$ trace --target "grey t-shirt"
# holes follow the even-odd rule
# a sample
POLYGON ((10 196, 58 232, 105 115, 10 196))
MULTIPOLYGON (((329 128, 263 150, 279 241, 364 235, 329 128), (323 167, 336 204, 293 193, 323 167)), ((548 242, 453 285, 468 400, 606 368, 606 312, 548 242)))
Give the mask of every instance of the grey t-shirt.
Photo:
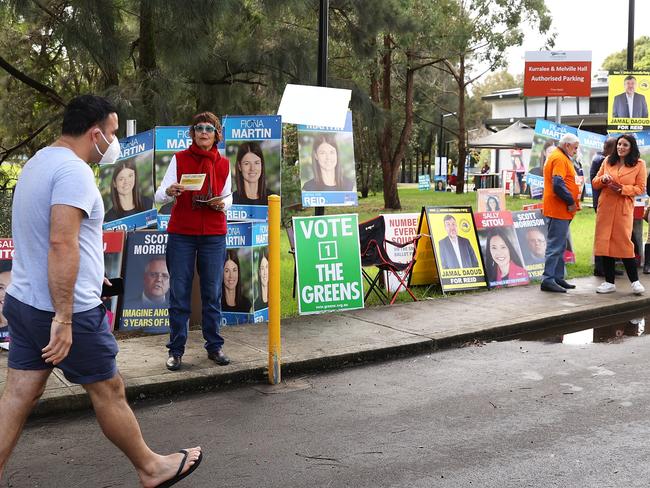
POLYGON ((80 258, 79 269, 74 290, 74 313, 90 310, 101 303, 100 296, 104 272, 102 230, 104 206, 91 168, 70 149, 61 147, 47 147, 37 152, 24 166, 15 189, 12 212, 12 231, 15 250, 12 272, 12 281, 7 291, 14 298, 39 310, 54 311, 48 285, 48 260, 51 206, 59 203, 84 210, 85 216, 81 223, 79 239, 80 258))

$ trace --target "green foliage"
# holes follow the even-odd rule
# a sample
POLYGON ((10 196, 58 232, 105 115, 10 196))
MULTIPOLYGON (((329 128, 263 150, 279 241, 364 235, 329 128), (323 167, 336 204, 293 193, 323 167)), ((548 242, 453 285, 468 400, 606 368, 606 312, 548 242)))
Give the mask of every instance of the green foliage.
MULTIPOLYGON (((633 58, 635 70, 650 70, 650 37, 647 36, 643 36, 636 39, 634 43, 634 54, 633 58)), ((602 68, 609 71, 622 71, 627 69, 627 49, 622 50, 608 55, 603 62, 602 68)))

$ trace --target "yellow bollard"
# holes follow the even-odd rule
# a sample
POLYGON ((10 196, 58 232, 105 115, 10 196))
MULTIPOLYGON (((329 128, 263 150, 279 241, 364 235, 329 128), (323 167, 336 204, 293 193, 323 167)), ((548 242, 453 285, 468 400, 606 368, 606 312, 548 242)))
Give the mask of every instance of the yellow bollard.
POLYGON ((269 195, 268 200, 269 224, 269 308, 268 335, 268 376, 270 384, 278 385, 281 381, 281 340, 280 315, 281 293, 280 270, 280 242, 281 220, 281 198, 277 195, 269 195))

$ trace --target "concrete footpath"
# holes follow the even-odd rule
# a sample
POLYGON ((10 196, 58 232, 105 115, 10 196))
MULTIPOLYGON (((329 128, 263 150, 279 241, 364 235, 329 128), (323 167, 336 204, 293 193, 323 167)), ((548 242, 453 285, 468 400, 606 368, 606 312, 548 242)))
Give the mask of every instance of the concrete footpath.
MULTIPOLYGON (((282 379, 293 375, 344 367, 357 363, 434 351, 476 340, 490 340, 582 322, 586 328, 644 316, 646 310, 650 310, 650 278, 642 275, 641 279, 648 291, 644 296, 633 296, 626 277, 618 278, 619 292, 607 295, 597 295, 594 290, 602 280, 593 276, 571 280, 578 288, 565 294, 540 292, 538 284, 521 287, 471 293, 342 313, 302 317, 284 320, 282 324, 282 379)), ((125 380, 129 399, 134 400, 212 389, 233 384, 253 382, 266 382, 267 350, 267 328, 264 324, 230 327, 222 330, 226 342, 224 350, 233 362, 223 368, 207 360, 200 331, 191 331, 181 371, 171 372, 165 369, 167 336, 147 336, 120 340, 119 368, 125 380)), ((83 389, 66 381, 61 372, 55 369, 36 411, 37 415, 88 408, 90 403, 83 389)), ((0 388, 5 384, 8 355, 4 350, 0 355, 0 388)))

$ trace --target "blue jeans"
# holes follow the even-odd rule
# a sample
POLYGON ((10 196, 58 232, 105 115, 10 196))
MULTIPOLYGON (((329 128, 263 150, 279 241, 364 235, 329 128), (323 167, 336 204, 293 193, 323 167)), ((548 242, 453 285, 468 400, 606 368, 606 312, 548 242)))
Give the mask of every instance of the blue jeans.
POLYGON ((205 342, 205 349, 210 353, 217 351, 223 346, 224 340, 219 333, 222 321, 221 302, 223 274, 226 252, 225 235, 184 235, 171 233, 168 237, 166 252, 166 262, 170 277, 170 303, 169 307, 170 339, 167 345, 170 355, 183 356, 188 333, 188 327, 191 309, 191 296, 195 265, 199 273, 202 308, 202 331, 205 342))
POLYGON ((546 282, 564 279, 564 253, 568 239, 569 227, 571 220, 566 220, 546 217, 547 231, 547 245, 545 255, 545 264, 542 282, 546 282))

